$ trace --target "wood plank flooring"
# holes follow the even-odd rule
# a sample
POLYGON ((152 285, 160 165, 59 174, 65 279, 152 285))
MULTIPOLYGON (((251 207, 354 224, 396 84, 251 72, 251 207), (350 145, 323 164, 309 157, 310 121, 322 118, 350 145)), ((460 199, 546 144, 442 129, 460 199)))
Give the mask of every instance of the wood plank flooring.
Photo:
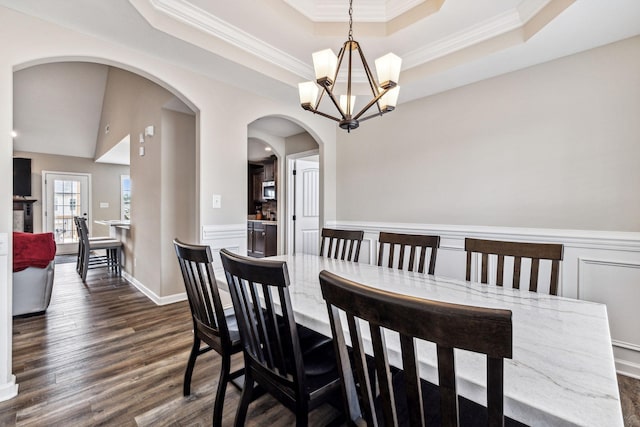
MULTIPOLYGON (((13 369, 19 385, 19 397, 0 403, 0 426, 211 426, 213 401, 219 372, 219 356, 213 351, 199 357, 194 373, 191 397, 182 397, 183 375, 192 340, 189 308, 186 302, 158 307, 123 279, 112 278, 98 271, 90 272, 86 285, 82 283, 75 271, 75 264, 57 264, 52 303, 45 315, 14 319, 13 344, 13 369)), ((292 414, 269 396, 264 396, 250 405, 247 426, 289 426, 295 423, 292 414)), ((640 381, 625 377, 619 377, 626 426, 640 426, 640 381)), ((236 387, 228 386, 224 411, 224 426, 231 426, 240 395, 236 387)), ((327 404, 311 414, 312 425, 323 425, 335 416, 335 410, 327 404)), ((241 357, 236 357, 233 363, 242 364, 241 357)))

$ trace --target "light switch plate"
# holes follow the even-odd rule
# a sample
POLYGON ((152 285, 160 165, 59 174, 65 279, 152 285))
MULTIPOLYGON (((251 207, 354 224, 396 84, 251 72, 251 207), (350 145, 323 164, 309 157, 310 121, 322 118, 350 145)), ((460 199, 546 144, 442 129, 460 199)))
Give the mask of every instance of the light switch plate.
POLYGON ((141 146, 140 148, 139 146, 139 156, 144 156, 145 154, 145 147, 141 146))
POLYGON ((213 197, 213 207, 214 209, 218 209, 221 208, 221 195, 214 194, 213 197))
POLYGON ((109 208, 109 203, 107 202, 100 202, 100 208, 109 208))

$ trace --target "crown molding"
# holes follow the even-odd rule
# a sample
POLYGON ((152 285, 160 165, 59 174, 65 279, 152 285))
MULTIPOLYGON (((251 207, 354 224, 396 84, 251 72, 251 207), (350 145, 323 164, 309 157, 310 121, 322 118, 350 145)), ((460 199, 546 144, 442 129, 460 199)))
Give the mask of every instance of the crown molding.
MULTIPOLYGON (((228 43, 265 61, 269 62, 305 79, 312 80, 314 75, 312 66, 234 26, 185 0, 149 0, 150 4, 158 11, 172 18, 228 43)), ((436 59, 440 58, 522 27, 548 5, 556 0, 524 0, 518 7, 495 16, 485 21, 411 51, 403 55, 403 70, 407 70, 436 59)), ((428 0, 389 0, 384 4, 370 0, 363 10, 369 10, 373 14, 379 13, 380 8, 384 8, 387 13, 392 10, 396 13, 409 10, 428 0)), ((296 1, 297 9, 313 7, 319 17, 322 9, 327 15, 332 8, 338 8, 337 1, 331 1, 318 6, 314 0, 306 0, 302 2, 296 1)), ((367 82, 364 70, 354 69, 353 81, 358 84, 367 82)), ((340 5, 340 14, 344 20, 344 5, 340 5)), ((293 0, 283 0, 293 8, 293 0)))
POLYGON ((308 77, 313 76, 313 68, 307 64, 279 49, 222 20, 185 0, 150 0, 150 4, 157 10, 179 21, 220 39, 262 59, 277 65, 295 74, 308 77))
POLYGON ((409 69, 422 64, 447 55, 518 28, 523 25, 518 11, 514 9, 468 28, 414 50, 404 55, 403 56, 403 69, 409 69))

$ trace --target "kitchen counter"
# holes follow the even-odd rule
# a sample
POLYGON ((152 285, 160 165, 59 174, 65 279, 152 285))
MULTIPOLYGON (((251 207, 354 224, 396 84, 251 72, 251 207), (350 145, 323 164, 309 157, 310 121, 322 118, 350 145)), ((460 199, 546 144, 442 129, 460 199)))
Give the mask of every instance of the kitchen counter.
POLYGON ((276 225, 279 223, 275 220, 269 220, 261 219, 263 220, 252 219, 248 219, 248 222, 259 223, 261 223, 267 225, 276 225))
POLYGON ((130 221, 122 220, 95 220, 94 223, 102 225, 104 225, 117 228, 129 230, 130 228, 130 221))

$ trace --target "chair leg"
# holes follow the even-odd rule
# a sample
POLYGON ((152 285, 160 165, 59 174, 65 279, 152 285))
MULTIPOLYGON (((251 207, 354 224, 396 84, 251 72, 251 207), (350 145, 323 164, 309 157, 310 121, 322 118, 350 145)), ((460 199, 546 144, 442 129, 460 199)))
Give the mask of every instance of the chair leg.
POLYGON ((188 397, 190 394, 190 387, 193 370, 195 365, 196 359, 198 355, 201 341, 194 333, 194 340, 190 355, 188 361, 184 376, 183 395, 188 397))
POLYGON ((300 402, 300 403, 296 405, 296 427, 307 427, 308 425, 308 415, 309 408, 308 410, 308 405, 303 403, 304 402, 300 402))
POLYGON ((245 423, 248 407, 252 399, 252 395, 254 384, 249 368, 245 372, 245 380, 240 402, 237 410, 234 425, 236 427, 243 427, 245 423))
POLYGON ((229 353, 222 356, 222 363, 220 375, 214 407, 213 416, 213 426, 218 427, 222 426, 222 419, 224 403, 224 399, 226 392, 226 388, 229 381, 230 369, 231 362, 229 353))
POLYGON ((89 265, 89 261, 90 255, 86 252, 88 252, 86 248, 83 250, 84 253, 82 257, 82 263, 81 270, 80 274, 83 282, 85 282, 89 265))

